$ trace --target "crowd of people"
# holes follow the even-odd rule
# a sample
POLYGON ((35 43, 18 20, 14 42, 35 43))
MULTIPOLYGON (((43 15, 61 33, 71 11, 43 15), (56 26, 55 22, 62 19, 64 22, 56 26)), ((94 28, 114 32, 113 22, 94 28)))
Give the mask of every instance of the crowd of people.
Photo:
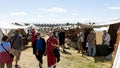
MULTIPOLYGON (((63 52, 65 52, 65 32, 62 30, 61 29, 58 33, 51 31, 49 31, 48 34, 49 38, 46 40, 42 37, 40 32, 36 32, 36 30, 34 29, 31 30, 32 37, 31 39, 32 45, 31 45, 33 49, 33 53, 38 61, 39 63, 39 67, 42 68, 43 60, 44 59, 42 59, 44 55, 47 56, 47 60, 48 68, 56 68, 56 63, 60 61, 60 58, 59 47, 61 47, 63 52)), ((23 38, 21 34, 20 34, 18 29, 16 29, 12 36, 9 38, 5 35, 3 35, 2 40, 0 44, 0 68, 4 68, 5 64, 7 64, 7 68, 12 68, 12 63, 15 58, 15 67, 17 68, 18 66, 18 62, 20 59, 21 51, 23 42, 22 40, 24 37, 23 38)), ((78 49, 78 53, 82 52, 82 57, 83 55, 83 54, 87 54, 89 56, 93 56, 93 58, 96 54, 96 35, 94 30, 91 30, 86 39, 85 41, 85 34, 84 30, 81 30, 80 33, 78 33, 76 37, 77 37, 77 44, 76 44, 78 49)), ((102 45, 106 46, 110 46, 110 41, 111 39, 110 35, 107 31, 103 31, 102 44, 102 45)))
POLYGON ((19 34, 19 30, 16 29, 15 31, 9 39, 8 36, 4 35, 3 34, 2 40, 0 44, 0 68, 4 68, 5 64, 7 64, 7 68, 12 68, 12 64, 14 58, 15 60, 15 67, 18 67, 18 62, 20 59, 21 52, 22 46, 23 42, 22 44, 22 39, 23 37, 19 34))
POLYGON ((33 54, 35 54, 36 57, 39 62, 39 67, 42 68, 43 60, 42 61, 43 55, 47 55, 48 67, 49 68, 55 68, 56 67, 56 63, 60 61, 59 44, 58 46, 59 42, 58 39, 57 39, 52 31, 51 30, 48 34, 49 37, 46 42, 44 38, 42 38, 42 37, 40 33, 41 32, 35 32, 35 29, 32 29, 31 34, 32 32, 32 40, 33 54))
MULTIPOLYGON (((58 39, 56 39, 53 32, 51 30, 48 34, 49 38, 45 41, 44 37, 43 39, 40 32, 36 32, 35 29, 33 29, 31 30, 32 36, 31 41, 32 39, 32 45, 31 45, 33 49, 33 53, 38 61, 39 61, 39 67, 42 68, 43 61, 42 57, 43 59, 43 55, 47 56, 48 66, 48 68, 56 68, 56 63, 60 61, 59 44, 58 46, 59 42, 58 39)), ((9 39, 7 35, 3 35, 2 40, 0 44, 0 68, 4 68, 6 63, 7 67, 7 68, 11 68, 13 67, 12 63, 14 59, 15 63, 15 68, 18 68, 19 66, 18 61, 19 63, 22 48, 23 44, 23 39, 24 37, 19 33, 19 29, 16 29, 13 34, 12 34, 10 38, 9 39)))
MULTIPOLYGON (((85 41, 84 31, 81 31, 78 37, 79 37, 78 50, 78 54, 81 50, 82 55, 85 54, 89 56, 94 56, 92 57, 96 56, 96 34, 94 30, 91 30, 89 34, 88 33, 87 37, 85 41)), ((110 34, 105 30, 103 31, 102 40, 101 39, 102 43, 101 45, 105 46, 110 47, 110 43, 111 39, 110 34)))

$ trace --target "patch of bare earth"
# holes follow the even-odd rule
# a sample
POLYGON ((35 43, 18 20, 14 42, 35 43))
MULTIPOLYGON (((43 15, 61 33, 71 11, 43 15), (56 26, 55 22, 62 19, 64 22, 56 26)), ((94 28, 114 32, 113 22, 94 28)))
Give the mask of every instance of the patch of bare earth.
MULTIPOLYGON (((72 48, 68 49, 66 49, 67 53, 62 53, 64 52, 60 51, 61 57, 61 59, 59 63, 57 63, 57 67, 55 68, 109 68, 110 66, 110 60, 107 60, 103 57, 95 57, 95 58, 87 56, 86 55, 82 57, 83 56, 79 53, 76 52, 78 51, 72 48), (96 58, 97 62, 94 62, 96 58)), ((30 45, 31 44, 27 45, 23 51, 21 53, 21 58, 18 64, 21 66, 18 68, 39 68, 38 62, 32 52, 32 47, 31 49, 30 45)), ((43 68, 47 68, 47 60, 45 55, 43 58, 43 68)), ((16 62, 13 62, 13 68, 16 68, 14 67, 15 63, 16 62)), ((61 51, 61 48, 60 49, 61 51)))

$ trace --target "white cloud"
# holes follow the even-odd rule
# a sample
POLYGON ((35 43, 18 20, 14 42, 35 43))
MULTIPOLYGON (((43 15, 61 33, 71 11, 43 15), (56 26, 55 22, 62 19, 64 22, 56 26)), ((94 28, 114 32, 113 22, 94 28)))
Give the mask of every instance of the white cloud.
POLYGON ((112 7, 108 7, 108 9, 113 10, 120 10, 120 6, 110 6, 112 7))
POLYGON ((28 14, 24 12, 23 12, 12 12, 9 14, 16 16, 24 16, 28 14))
POLYGON ((64 14, 66 11, 66 10, 62 8, 59 8, 56 7, 48 9, 43 8, 42 10, 48 12, 61 13, 63 12, 64 14))

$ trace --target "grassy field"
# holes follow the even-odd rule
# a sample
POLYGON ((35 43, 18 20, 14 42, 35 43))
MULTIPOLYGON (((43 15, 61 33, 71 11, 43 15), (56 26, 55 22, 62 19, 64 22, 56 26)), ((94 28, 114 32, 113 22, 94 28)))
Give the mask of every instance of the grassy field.
POLYGON ((57 65, 62 67, 58 67, 61 68, 110 68, 110 60, 108 60, 103 57, 93 57, 95 58, 87 56, 83 56, 79 53, 76 53, 78 52, 73 49, 72 49, 68 51, 72 54, 71 55, 67 54, 69 55, 66 54, 62 54, 61 58, 61 62, 57 65))

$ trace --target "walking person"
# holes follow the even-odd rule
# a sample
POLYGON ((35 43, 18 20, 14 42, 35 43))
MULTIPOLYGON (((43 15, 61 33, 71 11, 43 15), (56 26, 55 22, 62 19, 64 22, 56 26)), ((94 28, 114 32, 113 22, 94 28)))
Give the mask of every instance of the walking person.
POLYGON ((32 35, 32 45, 31 45, 33 48, 34 44, 35 38, 35 32, 36 34, 35 29, 32 29, 31 33, 32 35))
POLYGON ((87 38, 88 46, 88 52, 89 56, 93 56, 93 58, 96 54, 96 49, 95 42, 96 44, 95 40, 96 42, 96 38, 94 30, 93 29, 90 33, 90 35, 89 33, 87 38))
POLYGON ((34 45, 36 49, 34 50, 36 50, 36 54, 35 55, 37 59, 39 62, 39 67, 42 68, 43 60, 42 59, 45 52, 46 47, 46 43, 44 39, 44 38, 41 37, 40 33, 37 33, 37 38, 35 40, 35 44, 34 45))
POLYGON ((18 65, 18 61, 20 60, 21 51, 22 47, 22 37, 19 33, 19 31, 20 30, 16 29, 14 34, 13 35, 10 40, 11 44, 12 52, 15 57, 15 67, 16 67, 20 66, 18 65))
POLYGON ((35 43, 34 45, 35 41, 37 35, 34 28, 33 30, 32 28, 31 34, 32 32, 32 39, 31 37, 32 42, 31 45, 33 49, 33 54, 37 54, 36 53, 35 43))
POLYGON ((12 65, 13 59, 9 54, 11 50, 11 46, 9 42, 7 42, 8 38, 7 36, 3 36, 2 38, 2 42, 0 44, 0 68, 4 68, 6 63, 7 67, 6 65, 7 68, 12 68, 12 65))
POLYGON ((58 42, 56 38, 54 36, 53 32, 49 32, 49 38, 47 40, 47 49, 46 47, 47 56, 48 68, 56 68, 56 62, 59 62, 59 59, 56 58, 54 51, 55 48, 58 47, 58 42))
POLYGON ((37 53, 36 52, 35 48, 36 50, 35 45, 34 43, 36 38, 36 34, 35 29, 32 29, 31 34, 32 32, 32 39, 31 37, 32 42, 31 45, 33 49, 33 54, 37 53))
POLYGON ((65 32, 62 30, 61 29, 58 35, 59 37, 59 45, 62 47, 63 51, 64 53, 65 51, 65 44, 64 46, 65 42, 65 32))

